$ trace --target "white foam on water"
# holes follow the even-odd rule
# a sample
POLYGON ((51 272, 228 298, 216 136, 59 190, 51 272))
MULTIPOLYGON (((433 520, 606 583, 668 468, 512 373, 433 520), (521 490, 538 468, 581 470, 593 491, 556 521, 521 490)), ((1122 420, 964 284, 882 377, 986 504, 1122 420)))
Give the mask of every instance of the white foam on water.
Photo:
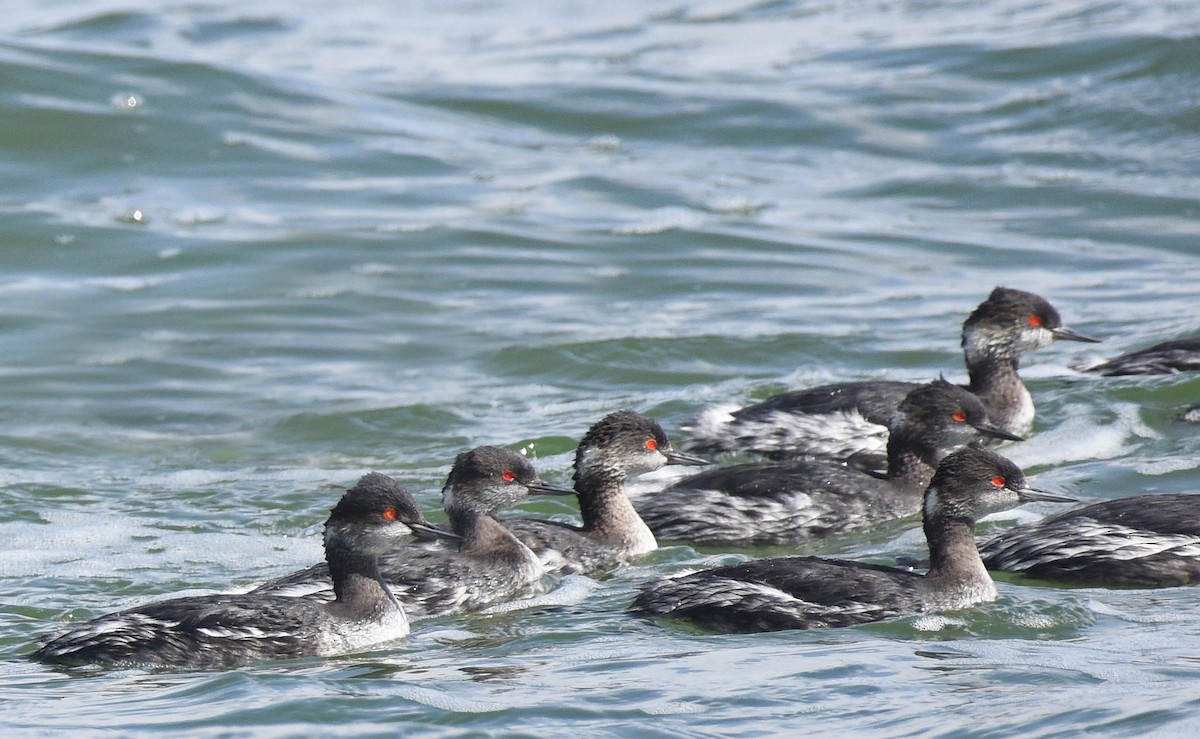
POLYGON ((1156 439, 1160 435, 1141 421, 1137 405, 1122 402, 1103 410, 1077 404, 1070 405, 1063 409, 1069 417, 1056 427, 1038 432, 1028 440, 1000 448, 1001 453, 1023 468, 1053 466, 1072 461, 1087 461, 1120 457, 1133 450, 1135 439, 1156 439), (1105 421, 1098 416, 1112 412, 1116 416, 1105 421))
POLYGON ((448 692, 410 685, 406 685, 391 692, 397 698, 409 700, 442 710, 458 713, 477 713, 498 712, 508 710, 514 706, 508 702, 486 701, 466 698, 460 695, 453 695, 448 692))
POLYGON ((49 577, 70 579, 117 578, 146 583, 157 580, 188 581, 193 574, 211 579, 195 583, 199 589, 244 590, 254 582, 324 558, 319 535, 284 537, 260 532, 171 530, 111 513, 101 516, 84 511, 48 511, 49 525, 16 521, 0 523, 0 535, 6 542, 5 556, 0 559, 0 577, 29 578, 49 577), (214 576, 227 578, 226 582, 212 582, 214 576))
POLYGON ((1172 459, 1160 459, 1135 465, 1134 470, 1140 474, 1149 475, 1162 475, 1200 468, 1200 459, 1192 458, 1174 458, 1172 459))
POLYGON ((83 281, 84 285, 99 287, 119 292, 135 292, 165 284, 176 282, 182 278, 178 275, 159 275, 155 276, 120 276, 89 278, 83 281))
POLYGON ((654 235, 677 229, 690 229, 700 227, 704 221, 703 215, 696 211, 675 206, 670 206, 654 210, 649 219, 611 229, 614 235, 639 236, 654 235))
POLYGON ((463 629, 444 628, 427 631, 414 632, 410 639, 415 643, 427 641, 449 643, 454 643, 468 641, 479 637, 478 633, 463 629))
POLYGON ((912 627, 917 630, 930 632, 939 631, 949 628, 961 628, 967 625, 965 621, 961 619, 949 617, 937 614, 932 614, 919 617, 912 621, 912 627))

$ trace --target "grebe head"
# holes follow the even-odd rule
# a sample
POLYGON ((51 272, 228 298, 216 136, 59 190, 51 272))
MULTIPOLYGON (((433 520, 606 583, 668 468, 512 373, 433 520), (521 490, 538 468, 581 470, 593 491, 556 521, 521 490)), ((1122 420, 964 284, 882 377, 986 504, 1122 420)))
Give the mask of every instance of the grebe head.
POLYGON ((326 547, 349 546, 364 554, 378 555, 396 546, 397 542, 413 533, 419 533, 440 538, 459 538, 453 534, 437 529, 426 520, 410 492, 386 475, 374 472, 362 476, 355 486, 347 491, 331 511, 324 532, 326 547))
POLYGON ((662 427, 653 419, 633 410, 620 410, 606 416, 589 428, 576 450, 574 481, 600 470, 609 471, 622 479, 653 471, 668 465, 705 465, 707 461, 699 457, 675 451, 662 427))
POLYGON ((544 482, 527 459, 513 450, 496 446, 481 446, 459 454, 456 458, 443 489, 443 504, 446 511, 456 511, 487 515, 511 507, 531 494, 574 495, 574 491, 544 482))
POLYGON ((1015 463, 988 449, 977 441, 943 459, 925 493, 924 512, 926 523, 937 520, 963 522, 970 526, 988 514, 1010 509, 1024 503, 1036 501, 1061 502, 1077 502, 1075 498, 1040 490, 1029 486, 1023 473, 1015 463))
POLYGON ((1064 325, 1058 311, 1047 301, 1036 294, 1005 287, 996 287, 987 299, 974 310, 963 324, 962 344, 969 361, 988 358, 1016 360, 1034 350, 1048 346, 1056 340, 1065 340, 1094 343, 1099 341, 1079 333, 1064 325))

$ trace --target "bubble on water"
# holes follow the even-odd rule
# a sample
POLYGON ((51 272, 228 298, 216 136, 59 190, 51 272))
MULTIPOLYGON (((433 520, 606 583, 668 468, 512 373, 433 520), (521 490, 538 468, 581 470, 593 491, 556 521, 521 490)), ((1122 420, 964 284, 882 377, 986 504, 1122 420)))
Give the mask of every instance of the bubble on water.
POLYGON ((120 222, 133 225, 145 225, 149 223, 149 219, 143 210, 135 208, 118 215, 116 219, 120 222))
POLYGON ((123 92, 117 94, 110 98, 110 102, 116 110, 131 112, 141 108, 144 105, 142 97, 134 93, 123 92))

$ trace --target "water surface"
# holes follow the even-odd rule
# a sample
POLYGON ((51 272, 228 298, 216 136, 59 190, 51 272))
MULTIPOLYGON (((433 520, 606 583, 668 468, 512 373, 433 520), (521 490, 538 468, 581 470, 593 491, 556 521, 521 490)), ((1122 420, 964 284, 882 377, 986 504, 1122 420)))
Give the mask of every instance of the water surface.
MULTIPOLYGON (((962 377, 960 322, 999 283, 1047 296, 1073 328, 1104 339, 1102 346, 1058 345, 1030 357, 1024 371, 1040 411, 1034 437, 1009 450, 1040 486, 1090 499, 1200 489, 1197 432, 1172 420, 1179 407, 1200 400, 1200 377, 1096 378, 1073 371, 1076 362, 1198 332, 1196 275, 1200 274, 1200 18, 1188 2, 653 2, 536 6, 513 2, 315 4, 86 2, 8 4, 0 25, 0 324, 5 346, 0 405, 0 722, 11 735, 60 731, 255 735, 486 732, 688 735, 784 733, 1034 735, 1184 733, 1199 719, 1200 627, 1193 590, 1127 591, 1052 588, 1002 580, 999 603, 968 612, 827 632, 718 637, 624 616, 637 585, 652 576, 756 554, 671 546, 607 579, 570 578, 538 601, 495 613, 417 622, 411 640, 364 655, 263 665, 223 673, 117 670, 78 675, 26 662, 36 638, 57 625, 165 596, 246 586, 320 558, 319 526, 340 491, 370 469, 400 477, 432 512, 453 454, 483 442, 528 448, 547 478, 567 482, 574 441, 607 411, 629 406, 656 416, 673 436, 700 408, 836 379, 962 377)), ((911 521, 820 543, 813 552, 886 561, 924 551, 911 521)), ((1030 521, 1054 509, 1035 505, 1002 518, 1030 521)), ((529 510, 568 516, 571 509, 542 501, 529 510)))

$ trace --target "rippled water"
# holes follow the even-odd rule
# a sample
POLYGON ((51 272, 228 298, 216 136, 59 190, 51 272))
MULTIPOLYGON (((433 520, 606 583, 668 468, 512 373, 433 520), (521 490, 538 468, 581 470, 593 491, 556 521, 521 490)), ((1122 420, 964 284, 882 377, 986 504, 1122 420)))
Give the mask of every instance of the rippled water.
MULTIPOLYGON (((828 632, 715 637, 623 616, 636 584, 655 574, 751 554, 671 546, 604 581, 573 577, 529 607, 418 622, 409 642, 366 655, 264 665, 217 674, 118 670, 76 675, 22 659, 53 625, 174 594, 249 585, 319 558, 319 524, 339 492, 371 468, 399 476, 431 511, 452 455, 481 442, 530 447, 546 477, 566 482, 574 441, 607 410, 630 406, 655 415, 673 433, 704 406, 841 378, 962 376, 958 326, 996 283, 1046 295, 1075 329, 1106 339, 1102 346, 1058 345, 1031 357, 1025 372, 1040 410, 1036 436, 1011 450, 1040 486, 1090 498, 1200 489, 1200 439, 1171 415, 1200 396, 1200 377, 1102 379, 1072 372, 1073 363, 1200 331, 1200 18, 1193 3, 1139 0, 855 2, 421 3, 416 4, 17 2, 0 17, 0 322, 6 358, 0 370, 0 722, 9 734, 51 730, 247 734, 468 733, 703 735, 798 731, 991 735, 1188 733, 1200 718, 1200 627, 1195 590, 1123 591, 1037 587, 1002 580, 1000 602, 973 611, 828 632)), ((911 522, 822 543, 816 552, 883 560, 924 551, 911 522)), ((1033 506, 1004 517, 1031 520, 1053 509, 1033 506)), ((569 513, 545 501, 530 511, 569 513)))

